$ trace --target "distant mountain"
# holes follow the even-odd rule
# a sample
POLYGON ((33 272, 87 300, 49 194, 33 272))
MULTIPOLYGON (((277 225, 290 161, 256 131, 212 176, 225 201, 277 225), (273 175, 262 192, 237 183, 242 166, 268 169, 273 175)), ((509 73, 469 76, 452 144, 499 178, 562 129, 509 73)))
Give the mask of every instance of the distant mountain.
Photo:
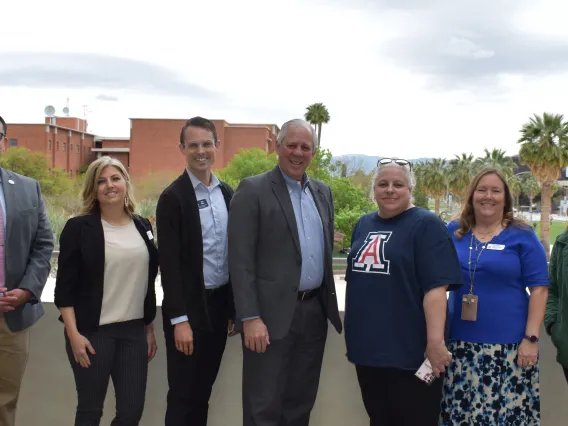
MULTIPOLYGON (((361 154, 348 154, 346 155, 336 156, 332 158, 332 163, 335 163, 336 161, 340 161, 347 165, 348 173, 361 169, 368 173, 373 171, 376 166, 379 159, 384 158, 380 156, 372 156, 361 154)), ((408 159, 408 161, 414 162, 421 161, 428 162, 432 160, 431 158, 418 158, 414 159, 408 159)))

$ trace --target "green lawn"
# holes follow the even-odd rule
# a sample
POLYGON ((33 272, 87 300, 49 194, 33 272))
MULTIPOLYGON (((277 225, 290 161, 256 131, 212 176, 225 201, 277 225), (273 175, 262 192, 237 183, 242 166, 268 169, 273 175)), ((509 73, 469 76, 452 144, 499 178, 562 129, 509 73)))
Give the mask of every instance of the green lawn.
MULTIPOLYGON (((559 234, 560 234, 565 230, 567 226, 567 222, 557 222, 553 221, 550 226, 550 244, 554 244, 554 242, 559 234)), ((536 227, 536 232, 539 237, 540 237, 540 222, 535 222, 537 226, 536 227)), ((531 225, 533 224, 532 222, 531 225)))

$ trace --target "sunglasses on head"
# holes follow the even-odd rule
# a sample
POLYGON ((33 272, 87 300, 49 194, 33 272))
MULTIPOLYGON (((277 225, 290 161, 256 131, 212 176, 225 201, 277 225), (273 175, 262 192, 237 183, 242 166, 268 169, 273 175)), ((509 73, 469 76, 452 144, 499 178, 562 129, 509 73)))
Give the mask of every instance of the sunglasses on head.
POLYGON ((382 158, 384 159, 381 159, 377 162, 377 166, 382 165, 393 163, 394 163, 400 166, 408 166, 410 170, 411 168, 411 164, 409 161, 402 159, 382 158))

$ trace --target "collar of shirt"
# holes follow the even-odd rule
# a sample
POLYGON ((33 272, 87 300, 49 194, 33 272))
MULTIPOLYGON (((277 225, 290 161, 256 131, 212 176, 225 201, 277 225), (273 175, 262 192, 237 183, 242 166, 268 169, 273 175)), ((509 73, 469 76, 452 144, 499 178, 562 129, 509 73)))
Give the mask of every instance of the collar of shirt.
POLYGON ((289 176, 285 173, 283 171, 279 165, 279 169, 287 185, 291 190, 298 191, 303 191, 305 192, 309 187, 309 182, 310 182, 309 178, 305 172, 302 179, 302 183, 297 181, 289 176))
POLYGON ((201 185, 205 188, 212 189, 221 184, 220 183, 220 182, 216 176, 212 173, 211 174, 211 183, 209 187, 204 184, 196 177, 186 168, 186 171, 192 183, 194 190, 200 185, 201 185))

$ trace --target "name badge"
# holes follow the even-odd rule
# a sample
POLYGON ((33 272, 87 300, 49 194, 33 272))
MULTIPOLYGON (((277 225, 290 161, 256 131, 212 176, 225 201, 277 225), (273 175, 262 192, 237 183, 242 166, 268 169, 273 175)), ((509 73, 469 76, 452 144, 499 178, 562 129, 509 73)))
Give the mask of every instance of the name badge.
POLYGON ((486 250, 496 250, 500 251, 504 250, 505 246, 506 245, 498 244, 488 244, 486 248, 488 249, 486 250))
POLYGON ((152 231, 147 231, 147 235, 149 240, 152 240, 153 238, 153 236, 152 231))
POLYGON ((198 208, 201 209, 208 207, 208 204, 206 199, 202 199, 197 201, 198 208))

